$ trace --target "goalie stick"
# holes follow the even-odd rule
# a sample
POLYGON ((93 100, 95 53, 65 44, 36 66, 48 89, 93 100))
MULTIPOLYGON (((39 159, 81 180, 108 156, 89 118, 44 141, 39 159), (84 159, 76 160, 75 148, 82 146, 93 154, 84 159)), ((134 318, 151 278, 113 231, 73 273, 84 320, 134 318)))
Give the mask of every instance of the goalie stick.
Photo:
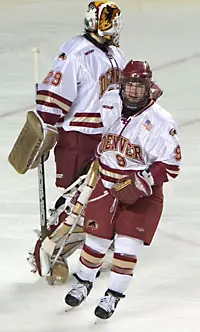
MULTIPOLYGON (((47 217, 46 198, 45 178, 44 159, 43 155, 40 159, 38 167, 38 180, 39 198, 40 218, 41 240, 42 239, 43 240, 47 235, 47 217)), ((37 91, 39 79, 38 76, 38 60, 39 52, 40 52, 38 48, 34 48, 32 51, 34 56, 34 66, 35 86, 35 94, 37 91)))

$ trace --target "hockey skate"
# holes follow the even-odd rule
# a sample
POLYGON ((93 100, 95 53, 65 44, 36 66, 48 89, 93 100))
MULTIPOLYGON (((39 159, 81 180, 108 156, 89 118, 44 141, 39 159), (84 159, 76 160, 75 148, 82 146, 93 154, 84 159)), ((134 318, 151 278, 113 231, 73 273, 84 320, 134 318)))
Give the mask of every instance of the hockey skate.
POLYGON ((85 281, 81 280, 75 273, 75 277, 77 278, 78 282, 77 284, 73 286, 73 287, 70 291, 66 296, 65 299, 65 303, 70 306, 72 307, 76 307, 80 305, 86 298, 89 294, 92 288, 93 284, 93 283, 89 281, 85 281))
POLYGON ((105 296, 101 298, 99 303, 94 312, 97 317, 101 319, 106 319, 110 318, 113 314, 115 310, 120 299, 125 297, 126 296, 122 294, 108 289, 105 294, 105 296))

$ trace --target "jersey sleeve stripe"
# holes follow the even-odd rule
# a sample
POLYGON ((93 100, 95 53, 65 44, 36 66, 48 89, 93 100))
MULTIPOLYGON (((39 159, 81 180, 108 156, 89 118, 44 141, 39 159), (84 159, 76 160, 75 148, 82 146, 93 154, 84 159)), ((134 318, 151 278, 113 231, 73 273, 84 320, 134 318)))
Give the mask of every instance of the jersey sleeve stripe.
POLYGON ((171 176, 172 178, 176 178, 178 176, 179 172, 179 170, 175 171, 171 171, 170 169, 170 172, 167 168, 166 171, 167 175, 171 176))
POLYGON ((56 105, 57 108, 61 109, 64 113, 68 113, 69 110, 71 105, 72 105, 72 102, 54 93, 47 91, 41 90, 37 92, 36 101, 36 103, 42 105, 50 107, 56 107, 50 105, 56 105))
POLYGON ((150 169, 154 179, 155 184, 159 185, 162 184, 164 183, 162 182, 168 182, 170 179, 175 178, 178 176, 179 172, 180 169, 178 165, 173 165, 167 164, 163 162, 155 162, 151 167, 150 169))
POLYGON ((71 104, 73 103, 69 100, 65 98, 64 98, 57 94, 50 91, 43 90, 39 90, 38 92, 37 90, 37 96, 39 95, 48 96, 58 100, 59 101, 69 106, 73 105, 71 104))
POLYGON ((65 114, 69 111, 69 108, 67 112, 66 107, 65 109, 57 104, 51 102, 45 101, 41 101, 37 100, 37 105, 45 106, 49 108, 49 113, 57 113, 55 112, 56 111, 52 112, 52 109, 58 109, 60 110, 65 114))

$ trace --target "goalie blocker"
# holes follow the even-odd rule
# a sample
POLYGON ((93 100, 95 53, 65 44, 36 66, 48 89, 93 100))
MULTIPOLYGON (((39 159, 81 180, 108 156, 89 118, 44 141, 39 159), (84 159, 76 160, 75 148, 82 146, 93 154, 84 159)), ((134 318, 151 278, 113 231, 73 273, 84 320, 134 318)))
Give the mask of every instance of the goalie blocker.
POLYGON ((57 138, 57 131, 56 127, 45 123, 43 121, 35 111, 28 111, 26 122, 23 127, 9 155, 8 160, 18 173, 24 174, 30 169, 36 168, 39 164, 40 159, 42 155, 46 157, 45 160, 48 158, 48 153, 54 146, 56 142, 57 138))

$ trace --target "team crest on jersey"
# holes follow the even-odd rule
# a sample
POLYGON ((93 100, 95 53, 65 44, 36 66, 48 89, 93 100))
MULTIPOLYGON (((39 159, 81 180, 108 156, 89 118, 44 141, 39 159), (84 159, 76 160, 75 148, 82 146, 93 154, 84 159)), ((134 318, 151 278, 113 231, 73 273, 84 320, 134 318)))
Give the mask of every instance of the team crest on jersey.
POLYGON ((67 59, 67 55, 65 53, 61 53, 59 56, 59 59, 63 60, 63 61, 67 59))
POLYGON ((169 133, 171 136, 175 136, 177 133, 176 129, 174 128, 172 128, 169 132, 169 133))
POLYGON ((98 223, 94 220, 87 220, 86 225, 86 227, 90 228, 91 230, 95 230, 99 228, 99 227, 98 223))
POLYGON ((123 125, 126 125, 129 121, 127 118, 123 117, 121 117, 121 121, 123 125))
POLYGON ((144 124, 143 124, 145 128, 149 131, 151 130, 153 126, 150 120, 147 119, 144 124))

